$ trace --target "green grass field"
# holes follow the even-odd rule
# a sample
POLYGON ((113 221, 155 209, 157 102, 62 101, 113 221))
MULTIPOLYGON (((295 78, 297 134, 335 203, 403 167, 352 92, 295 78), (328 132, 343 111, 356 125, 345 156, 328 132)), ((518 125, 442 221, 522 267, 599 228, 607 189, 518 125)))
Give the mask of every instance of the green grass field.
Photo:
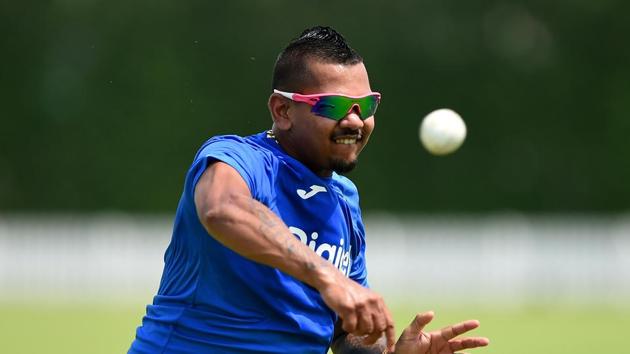
MULTIPOLYGON (((431 308, 437 313, 430 330, 452 322, 472 318, 480 319, 482 326, 473 333, 489 337, 492 343, 489 347, 472 351, 476 353, 526 354, 563 353, 579 354, 606 353, 620 353, 627 350, 625 335, 630 326, 630 309, 566 306, 537 306, 515 309, 493 309, 489 306, 473 306, 466 308, 459 305, 457 309, 444 305, 431 308)), ((75 353, 108 354, 126 352, 144 311, 144 304, 132 305, 86 305, 36 305, 25 303, 6 303, 0 303, 0 352, 9 354, 36 353, 62 354, 75 353)), ((397 332, 402 331, 418 309, 392 304, 392 309, 397 322, 397 332)))

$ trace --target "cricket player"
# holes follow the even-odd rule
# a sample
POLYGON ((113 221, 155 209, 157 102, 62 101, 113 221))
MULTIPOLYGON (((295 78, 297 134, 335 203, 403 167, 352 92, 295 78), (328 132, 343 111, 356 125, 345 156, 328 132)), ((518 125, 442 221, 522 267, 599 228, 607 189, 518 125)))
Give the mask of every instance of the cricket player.
POLYGON ((175 218, 172 238, 165 255, 165 265, 158 293, 147 310, 128 353, 277 353, 324 354, 331 348, 336 353, 430 353, 451 354, 457 350, 487 345, 486 338, 457 338, 463 333, 478 326, 478 321, 466 321, 431 333, 423 330, 434 315, 430 312, 419 314, 396 342, 393 319, 382 297, 369 288, 365 255, 366 241, 357 188, 344 174, 353 169, 374 128, 376 111, 382 96, 371 89, 366 68, 360 55, 333 28, 317 26, 306 30, 280 53, 275 64, 268 107, 274 121, 271 130, 244 137, 230 135, 213 137, 202 145, 189 168, 175 218))

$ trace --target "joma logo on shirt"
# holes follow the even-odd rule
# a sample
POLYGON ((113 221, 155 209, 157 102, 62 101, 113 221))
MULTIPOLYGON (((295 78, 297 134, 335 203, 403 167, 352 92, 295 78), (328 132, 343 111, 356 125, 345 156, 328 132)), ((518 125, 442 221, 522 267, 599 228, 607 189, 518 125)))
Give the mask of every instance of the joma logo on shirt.
POLYGON ((321 243, 317 241, 319 235, 317 232, 313 232, 309 235, 304 231, 299 228, 291 226, 289 229, 293 234, 299 238, 301 242, 317 253, 321 257, 326 259, 330 262, 344 274, 348 277, 350 270, 350 257, 351 245, 346 252, 344 250, 344 239, 340 237, 339 245, 333 245, 328 243, 322 242, 321 243))
POLYGON ((302 189, 297 189, 296 191, 299 197, 300 196, 304 200, 308 199, 321 192, 327 192, 326 188, 322 186, 316 185, 312 185, 309 192, 306 191, 302 189))

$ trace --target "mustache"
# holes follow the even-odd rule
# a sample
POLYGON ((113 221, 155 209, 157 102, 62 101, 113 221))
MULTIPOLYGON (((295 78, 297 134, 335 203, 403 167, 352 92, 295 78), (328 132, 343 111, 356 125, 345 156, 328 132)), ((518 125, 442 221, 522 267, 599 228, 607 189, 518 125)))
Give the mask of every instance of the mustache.
POLYGON ((342 138, 340 137, 347 138, 351 138, 358 137, 358 138, 362 137, 362 133, 361 130, 344 129, 344 130, 339 131, 334 133, 332 137, 333 139, 342 138))

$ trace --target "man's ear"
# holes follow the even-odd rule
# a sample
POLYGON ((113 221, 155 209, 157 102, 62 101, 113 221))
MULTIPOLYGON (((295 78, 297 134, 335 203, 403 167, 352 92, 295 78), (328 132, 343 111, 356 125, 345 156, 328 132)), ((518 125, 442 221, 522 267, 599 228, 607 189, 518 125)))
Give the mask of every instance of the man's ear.
POLYGON ((281 130, 288 130, 292 127, 292 122, 291 117, 289 113, 289 109, 291 106, 291 102, 286 98, 274 93, 269 98, 268 103, 268 107, 271 113, 274 124, 274 126, 281 130))

